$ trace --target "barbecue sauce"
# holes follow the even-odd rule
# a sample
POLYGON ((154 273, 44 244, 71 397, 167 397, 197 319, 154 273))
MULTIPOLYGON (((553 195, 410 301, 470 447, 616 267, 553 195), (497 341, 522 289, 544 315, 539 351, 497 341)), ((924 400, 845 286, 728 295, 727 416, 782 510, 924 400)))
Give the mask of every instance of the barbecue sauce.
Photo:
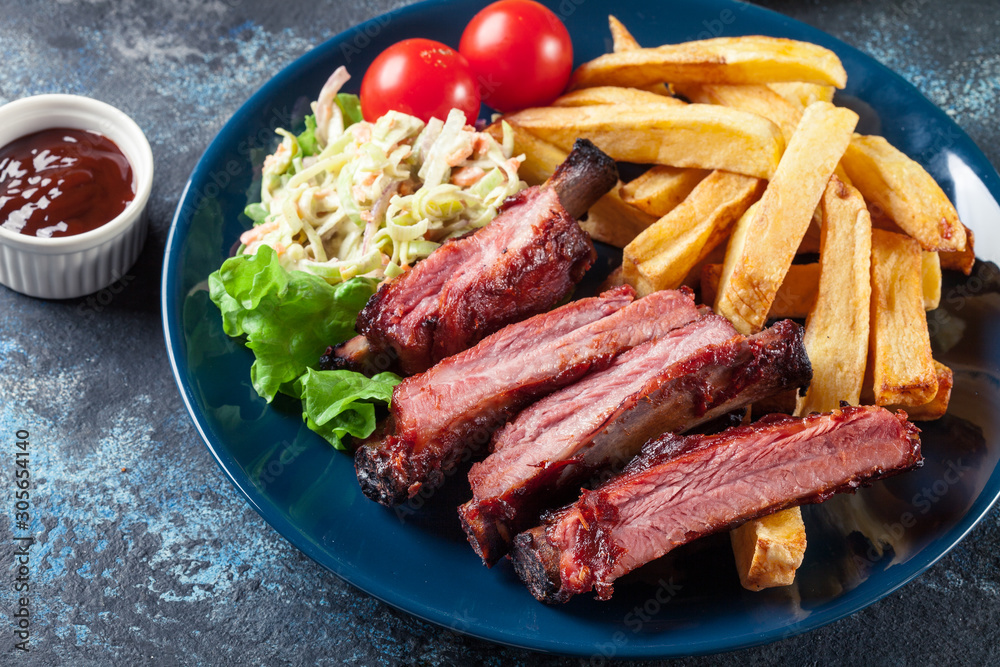
POLYGON ((0 226, 12 232, 44 238, 71 236, 93 230, 115 219, 135 197, 132 167, 115 142, 98 133, 79 129, 53 128, 30 134, 16 140, 0 149, 0 226))

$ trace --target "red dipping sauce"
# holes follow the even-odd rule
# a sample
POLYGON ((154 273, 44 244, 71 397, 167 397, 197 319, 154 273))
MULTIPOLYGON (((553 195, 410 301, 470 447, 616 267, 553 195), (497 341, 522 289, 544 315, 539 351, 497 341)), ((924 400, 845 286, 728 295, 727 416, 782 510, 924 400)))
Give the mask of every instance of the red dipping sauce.
POLYGON ((92 131, 63 128, 52 128, 24 136, 0 149, 0 226, 12 232, 44 238, 70 236, 93 230, 109 222, 119 215, 134 198, 134 180, 131 165, 116 144, 105 136, 92 131))

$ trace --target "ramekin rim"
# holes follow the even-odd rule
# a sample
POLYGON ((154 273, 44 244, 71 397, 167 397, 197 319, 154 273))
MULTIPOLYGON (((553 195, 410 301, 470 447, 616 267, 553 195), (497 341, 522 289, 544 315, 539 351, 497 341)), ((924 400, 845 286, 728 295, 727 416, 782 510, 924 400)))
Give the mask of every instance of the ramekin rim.
POLYGON ((14 232, 0 227, 0 243, 20 250, 42 254, 73 253, 93 248, 116 238, 141 221, 152 190, 154 164, 151 147, 145 133, 129 115, 112 105, 97 99, 79 95, 56 93, 36 95, 19 99, 0 106, 0 124, 8 114, 20 114, 29 110, 36 114, 45 110, 71 112, 76 108, 104 117, 125 134, 131 135, 135 151, 119 146, 132 166, 136 181, 135 196, 118 216, 97 228, 78 234, 60 237, 42 238, 14 232))

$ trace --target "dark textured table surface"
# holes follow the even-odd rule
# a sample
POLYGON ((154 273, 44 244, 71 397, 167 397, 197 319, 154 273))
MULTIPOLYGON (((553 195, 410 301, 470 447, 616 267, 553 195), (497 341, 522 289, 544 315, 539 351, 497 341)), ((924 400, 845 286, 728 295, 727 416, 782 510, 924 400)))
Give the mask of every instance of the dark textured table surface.
MULTIPOLYGON (((321 41, 357 23, 405 3, 398 0, 362 0, 356 3, 240 0, 92 0, 74 2, 0 1, 0 103, 43 92, 75 92, 111 102, 135 118, 152 142, 157 172, 150 205, 151 234, 137 265, 114 290, 93 301, 45 302, 0 289, 0 431, 7 450, 17 429, 30 430, 36 487, 33 622, 29 654, 14 651, 11 582, 1 585, 0 664, 332 664, 336 663, 563 664, 570 660, 487 644, 416 620, 352 588, 299 553, 247 506, 210 457, 183 407, 167 363, 158 310, 159 276, 168 224, 187 177, 204 148, 239 105, 278 70, 321 41)), ((809 634, 726 655, 686 660, 689 664, 855 663, 1000 663, 1000 511, 996 507, 964 541, 921 577, 866 610, 809 634)), ((992 0, 805 1, 769 0, 765 5, 823 29, 864 50, 907 78, 969 133, 995 165, 1000 165, 1000 133, 994 112, 1000 99, 1000 4, 992 0)), ((0 543, 7 554, 12 518, 0 518, 0 543)), ((4 462, 2 497, 7 498, 12 476, 4 462)), ((3 570, 13 577, 6 554, 3 570)))

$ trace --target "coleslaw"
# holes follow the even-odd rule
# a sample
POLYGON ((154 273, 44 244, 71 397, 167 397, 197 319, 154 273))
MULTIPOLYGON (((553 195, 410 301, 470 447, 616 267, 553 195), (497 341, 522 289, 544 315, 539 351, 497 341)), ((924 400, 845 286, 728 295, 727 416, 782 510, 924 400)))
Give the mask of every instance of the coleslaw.
POLYGON ((373 122, 362 120, 357 97, 339 92, 350 76, 342 66, 330 76, 313 107, 314 115, 307 119, 307 130, 298 136, 279 128, 282 141, 274 153, 266 158, 262 169, 261 202, 248 205, 245 212, 255 225, 241 236, 242 254, 255 254, 263 244, 273 248, 283 269, 310 272, 335 285, 361 275, 379 280, 397 275, 448 240, 489 224, 505 200, 527 186, 516 173, 525 156, 513 156, 514 140, 510 127, 502 123, 502 142, 466 124, 465 114, 453 109, 444 121, 433 117, 429 122, 393 110, 373 122))

